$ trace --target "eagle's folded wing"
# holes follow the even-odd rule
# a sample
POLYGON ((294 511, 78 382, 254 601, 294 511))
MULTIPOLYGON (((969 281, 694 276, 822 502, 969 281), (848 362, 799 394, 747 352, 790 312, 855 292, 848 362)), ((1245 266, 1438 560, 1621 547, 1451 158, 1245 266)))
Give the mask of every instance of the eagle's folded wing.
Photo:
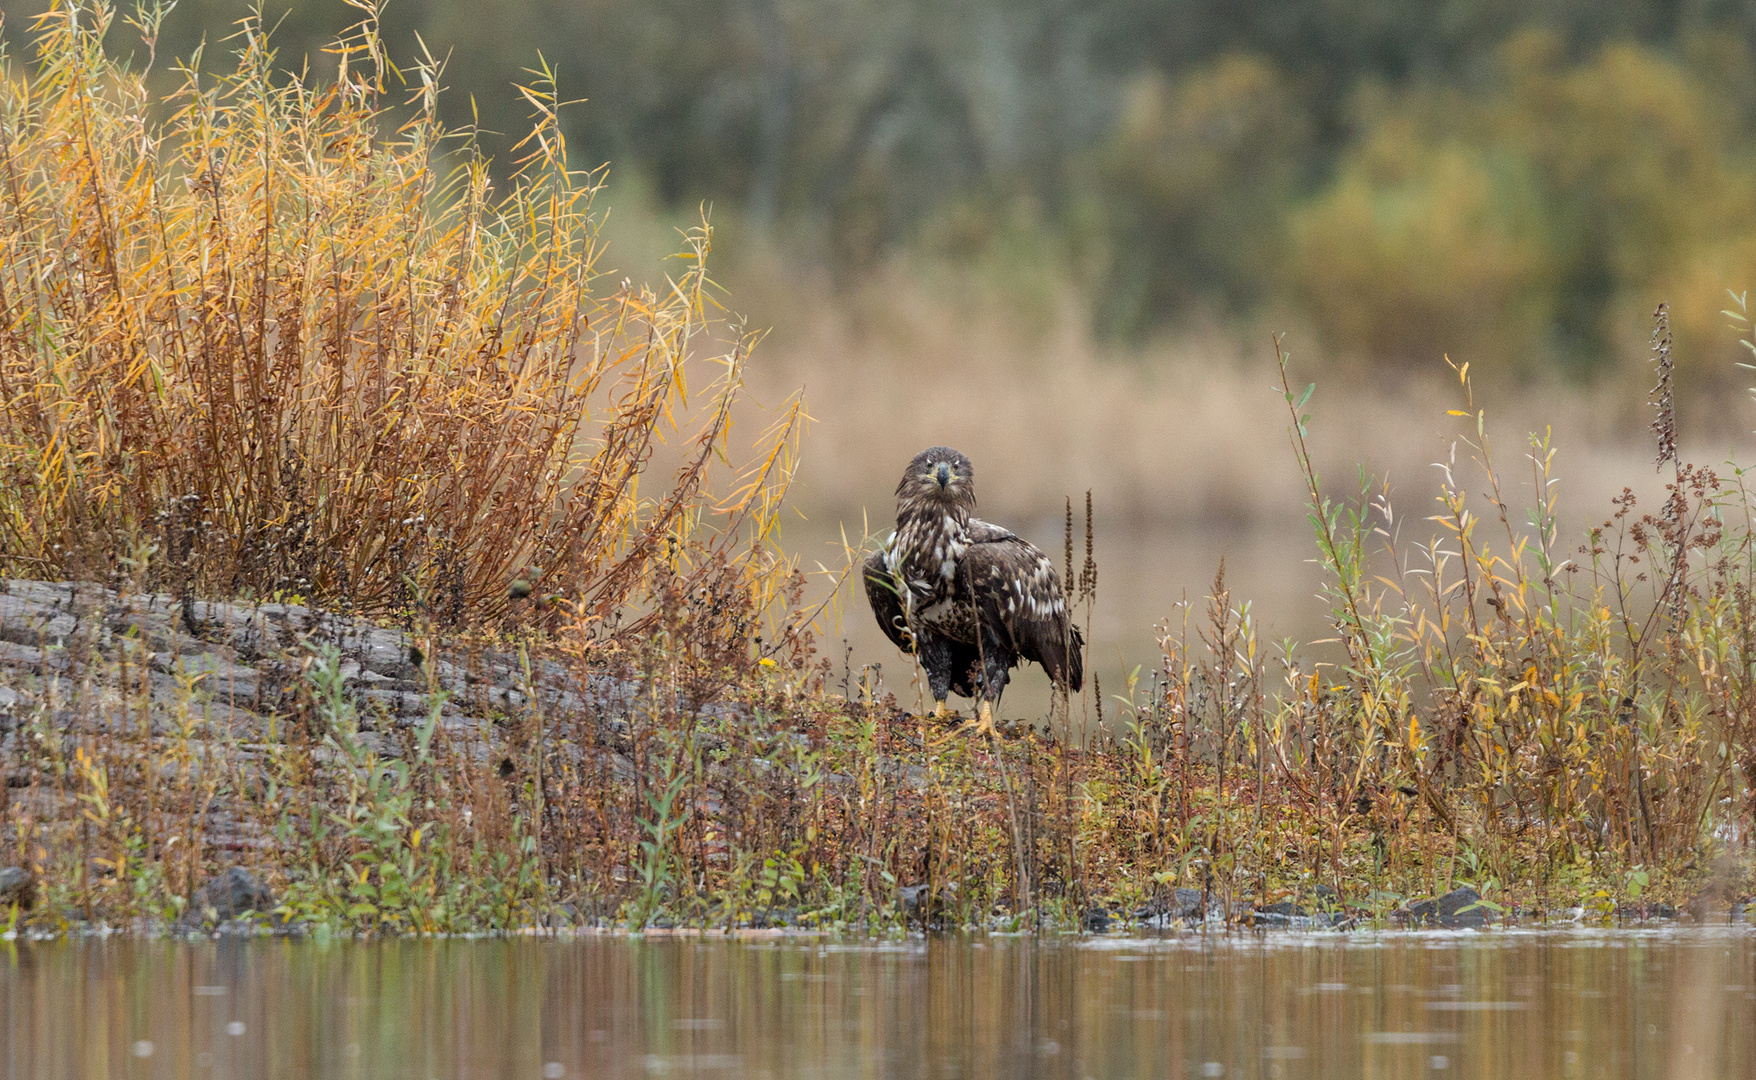
POLYGON ((1019 657, 1041 664, 1053 680, 1076 692, 1083 683, 1083 637, 1072 621, 1058 575, 1049 559, 1040 549, 1004 529, 971 520, 972 543, 965 557, 966 577, 976 591, 984 620, 998 625, 1019 657), (985 527, 977 540, 977 524, 985 527))
POLYGON ((915 648, 906 627, 906 615, 898 592, 896 580, 888 565, 885 552, 879 551, 868 556, 864 564, 863 578, 868 598, 874 614, 886 635, 900 650, 912 653, 915 648))
POLYGON ((967 533, 970 544, 984 544, 1019 538, 1008 529, 971 516, 967 524, 967 533))

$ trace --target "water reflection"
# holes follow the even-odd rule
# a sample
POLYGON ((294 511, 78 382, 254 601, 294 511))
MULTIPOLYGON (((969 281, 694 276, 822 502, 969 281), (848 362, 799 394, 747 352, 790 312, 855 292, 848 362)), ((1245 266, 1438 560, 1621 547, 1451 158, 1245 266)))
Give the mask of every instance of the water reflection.
POLYGON ((0 1058, 9 1077, 344 1077, 379 1078, 719 1076, 756 1077, 1719 1077, 1756 1075, 1756 933, 1730 930, 1146 939, 1054 943, 992 938, 850 944, 791 939, 621 939, 401 942, 371 944, 82 942, 19 945, 0 956, 0 1058))

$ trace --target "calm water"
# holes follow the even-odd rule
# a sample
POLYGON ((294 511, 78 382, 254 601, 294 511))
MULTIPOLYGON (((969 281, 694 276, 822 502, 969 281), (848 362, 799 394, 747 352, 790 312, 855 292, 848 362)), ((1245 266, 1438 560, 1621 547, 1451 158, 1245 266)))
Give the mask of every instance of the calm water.
POLYGON ((0 1068, 10 1077, 386 1078, 711 1076, 715 1077, 1756 1077, 1756 932, 1738 930, 1145 939, 1054 943, 988 938, 854 945, 795 940, 583 939, 368 944, 119 942, 31 944, 0 952, 0 1068))

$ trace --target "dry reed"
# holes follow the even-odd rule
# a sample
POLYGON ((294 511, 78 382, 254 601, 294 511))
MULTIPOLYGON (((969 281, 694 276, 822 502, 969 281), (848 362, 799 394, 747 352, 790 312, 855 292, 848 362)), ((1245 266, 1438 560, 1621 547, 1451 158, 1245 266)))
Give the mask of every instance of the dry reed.
MULTIPOLYGON (((394 103, 373 6, 336 49, 341 74, 332 84, 277 73, 270 40, 253 18, 239 25, 236 72, 213 78, 183 67, 178 90, 155 104, 143 78, 102 51, 114 11, 99 5, 59 6, 40 19, 33 71, 10 64, 0 82, 0 529, 0 560, 10 573, 114 581, 125 575, 184 595, 293 596, 370 614, 419 610, 444 625, 502 612, 510 580, 527 570, 596 624, 641 593, 654 566, 688 564, 697 575, 750 568, 748 537, 766 529, 785 479, 801 413, 788 405, 752 455, 731 452, 729 433, 752 338, 717 317, 705 265, 711 237, 705 224, 690 233, 677 275, 656 290, 600 281, 593 201, 603 174, 571 171, 551 77, 541 69, 524 89, 534 120, 506 192, 494 191, 487 162, 435 120, 440 65, 427 61, 408 73, 408 100, 394 103), (646 466, 663 443, 683 448, 670 478, 654 485, 646 466)), ((140 24, 150 45, 162 10, 140 24)))

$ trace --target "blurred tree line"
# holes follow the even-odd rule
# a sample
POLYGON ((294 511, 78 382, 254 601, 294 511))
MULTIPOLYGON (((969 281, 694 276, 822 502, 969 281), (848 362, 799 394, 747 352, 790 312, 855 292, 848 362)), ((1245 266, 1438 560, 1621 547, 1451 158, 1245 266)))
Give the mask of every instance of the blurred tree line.
MULTIPOLYGON (((1756 75, 1751 60, 1756 4, 1748 0, 1093 0, 391 0, 383 21, 393 60, 415 56, 417 38, 446 63, 444 107, 454 127, 478 123, 503 159, 528 110, 511 89, 542 56, 557 70, 562 97, 589 99, 565 113, 581 166, 612 161, 670 208, 706 201, 848 275, 902 250, 953 260, 979 259, 1020 228, 1042 236, 1090 297, 1095 323, 1104 334, 1138 338, 1197 312, 1231 318, 1296 306, 1339 356, 1377 364, 1430 363, 1442 350, 1520 372, 1557 367, 1586 376, 1643 339, 1645 315, 1660 296, 1671 300, 1681 343, 1723 346, 1724 287, 1742 288, 1756 266, 1756 75)), ((341 0, 263 0, 286 67, 334 65, 320 50, 360 13, 341 0)), ((209 67, 224 61, 224 39, 248 9, 234 0, 183 0, 166 21, 159 56, 185 56, 205 38, 209 67)), ((14 55, 46 0, 0 0, 14 55)))

